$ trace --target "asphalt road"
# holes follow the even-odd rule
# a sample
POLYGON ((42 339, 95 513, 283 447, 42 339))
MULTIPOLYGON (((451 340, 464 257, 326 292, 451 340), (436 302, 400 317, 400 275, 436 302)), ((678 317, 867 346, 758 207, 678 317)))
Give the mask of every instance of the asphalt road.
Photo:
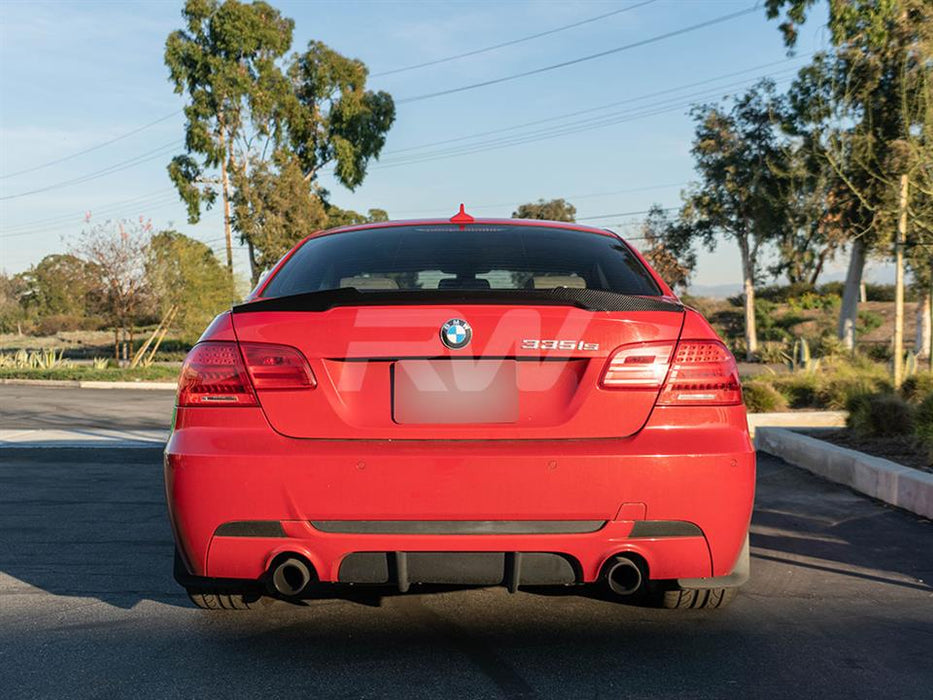
POLYGON ((44 387, 33 385, 0 385, 0 429, 69 429, 73 428, 142 429, 169 429, 175 398, 174 392, 163 390, 86 389, 62 387, 44 387))
POLYGON ((0 690, 4 698, 51 696, 96 697, 300 696, 311 697, 692 697, 931 697, 933 682, 933 558, 933 524, 869 500, 771 458, 761 457, 758 500, 752 536, 753 578, 732 607, 717 611, 663 611, 616 603, 599 594, 578 597, 551 590, 510 595, 503 589, 428 592, 386 597, 371 595, 312 601, 303 607, 274 601, 257 611, 211 612, 196 610, 171 578, 172 543, 163 500, 158 449, 0 449, 0 690))

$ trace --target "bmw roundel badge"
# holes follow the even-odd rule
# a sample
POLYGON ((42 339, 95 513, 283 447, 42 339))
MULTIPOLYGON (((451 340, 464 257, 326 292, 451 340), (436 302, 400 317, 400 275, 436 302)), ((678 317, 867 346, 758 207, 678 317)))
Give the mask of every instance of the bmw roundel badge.
POLYGON ((460 349, 465 347, 470 343, 472 336, 472 331, 471 327, 465 320, 459 319, 451 319, 442 325, 440 332, 440 337, 444 345, 451 349, 460 349))

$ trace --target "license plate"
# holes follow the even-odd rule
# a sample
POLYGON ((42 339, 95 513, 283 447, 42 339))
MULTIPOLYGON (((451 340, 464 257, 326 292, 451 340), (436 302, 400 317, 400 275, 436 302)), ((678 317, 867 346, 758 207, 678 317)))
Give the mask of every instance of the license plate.
POLYGON ((393 416, 396 423, 412 424, 513 423, 518 420, 519 408, 516 361, 512 360, 406 360, 393 363, 393 416))

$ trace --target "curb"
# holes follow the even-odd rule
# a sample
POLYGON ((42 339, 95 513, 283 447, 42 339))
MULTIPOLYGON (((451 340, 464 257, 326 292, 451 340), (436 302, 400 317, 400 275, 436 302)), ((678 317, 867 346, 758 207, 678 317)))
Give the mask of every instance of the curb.
POLYGON ((933 474, 910 468, 891 461, 839 446, 783 428, 771 427, 760 427, 755 438, 756 448, 829 480, 846 486, 872 497, 927 518, 933 519, 933 474))
POLYGON ((119 389, 173 391, 177 389, 177 382, 112 381, 70 380, 41 380, 4 378, 0 380, 0 385, 32 386, 43 387, 59 387, 93 389, 119 389))
POLYGON ((784 412, 749 413, 747 417, 750 435, 754 438, 757 429, 764 427, 813 428, 836 427, 845 427, 848 413, 844 411, 788 411, 784 412))
POLYGON ((148 447, 163 448, 170 435, 170 429, 153 429, 121 430, 98 428, 80 428, 76 429, 0 429, 0 451, 10 448, 53 448, 148 447))

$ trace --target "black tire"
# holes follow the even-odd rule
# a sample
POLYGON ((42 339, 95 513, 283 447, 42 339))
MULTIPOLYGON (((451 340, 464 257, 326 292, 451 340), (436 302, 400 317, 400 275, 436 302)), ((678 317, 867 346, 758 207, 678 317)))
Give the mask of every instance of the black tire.
POLYGON ((232 594, 189 589, 187 591, 190 599, 197 607, 206 610, 246 610, 257 607, 261 596, 255 595, 232 594))
POLYGON ((658 597, 658 606, 667 609, 716 609, 725 607, 735 598, 738 592, 738 588, 714 588, 712 589, 676 589, 662 591, 658 597))

